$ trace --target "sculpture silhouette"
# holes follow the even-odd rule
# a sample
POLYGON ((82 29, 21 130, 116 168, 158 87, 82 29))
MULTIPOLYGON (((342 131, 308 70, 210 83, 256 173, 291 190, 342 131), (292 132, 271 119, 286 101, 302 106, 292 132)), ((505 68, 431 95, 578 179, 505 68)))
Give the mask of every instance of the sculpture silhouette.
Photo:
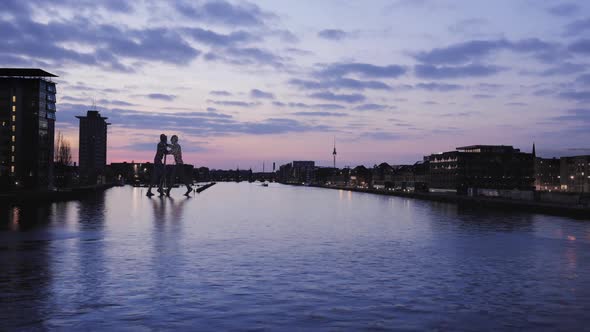
POLYGON ((169 196, 172 188, 174 184, 176 176, 178 173, 179 180, 186 186, 187 190, 184 196, 190 197, 190 193, 192 192, 193 188, 191 187, 192 181, 188 181, 190 177, 186 177, 184 165, 182 158, 182 153, 180 144, 178 144, 178 136, 174 134, 171 138, 171 144, 167 145, 170 147, 169 154, 173 155, 175 161, 175 165, 173 166, 166 194, 169 196))
POLYGON ((163 183, 165 179, 165 156, 170 153, 167 147, 167 136, 164 134, 160 134, 160 141, 157 146, 157 150, 154 159, 154 164, 151 176, 151 181, 146 195, 149 197, 154 195, 152 192, 152 187, 158 184, 158 188, 157 190, 161 196, 164 195, 163 187, 163 183))

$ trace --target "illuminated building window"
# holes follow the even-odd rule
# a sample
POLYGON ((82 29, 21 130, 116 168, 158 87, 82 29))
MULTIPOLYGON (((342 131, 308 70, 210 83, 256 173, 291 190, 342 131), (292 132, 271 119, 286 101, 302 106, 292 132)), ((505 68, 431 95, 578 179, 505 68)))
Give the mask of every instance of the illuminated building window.
POLYGON ((12 96, 12 102, 16 102, 16 96, 12 96))
POLYGON ((11 147, 11 150, 14 154, 15 150, 15 146, 13 144, 11 147))
POLYGON ((15 132, 16 130, 16 126, 14 125, 12 125, 12 132, 15 132))
POLYGON ((16 140, 14 135, 12 135, 12 142, 16 142, 14 141, 16 140))
POLYGON ((12 112, 16 112, 16 106, 12 106, 12 112))
POLYGON ((13 114, 12 119, 13 122, 16 121, 16 116, 14 115, 13 114))
POLYGON ((15 160, 15 156, 13 156, 15 155, 11 156, 11 160, 14 164, 15 160))
POLYGON ((14 173, 15 171, 15 166, 11 166, 11 173, 14 173))

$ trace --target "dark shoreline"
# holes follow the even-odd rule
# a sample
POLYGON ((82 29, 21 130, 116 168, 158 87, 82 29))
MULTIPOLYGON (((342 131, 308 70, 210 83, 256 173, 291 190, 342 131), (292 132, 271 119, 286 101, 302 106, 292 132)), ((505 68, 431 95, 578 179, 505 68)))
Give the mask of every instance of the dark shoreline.
MULTIPOLYGON (((547 203, 541 202, 504 199, 500 198, 482 197, 481 196, 473 197, 451 194, 424 193, 420 192, 406 192, 388 191, 373 189, 353 188, 336 186, 318 185, 308 185, 311 187, 329 189, 334 189, 373 194, 409 198, 440 202, 453 203, 459 205, 465 205, 479 207, 494 208, 507 210, 522 211, 559 216, 564 216, 579 219, 590 220, 590 209, 583 207, 547 203)), ((301 184, 282 183, 284 184, 301 186, 301 184)))
POLYGON ((25 191, 18 191, 0 194, 0 203, 19 204, 35 202, 33 203, 49 203, 63 201, 78 200, 83 199, 97 193, 102 192, 113 187, 115 184, 107 184, 103 185, 87 186, 56 190, 55 191, 47 190, 25 191))

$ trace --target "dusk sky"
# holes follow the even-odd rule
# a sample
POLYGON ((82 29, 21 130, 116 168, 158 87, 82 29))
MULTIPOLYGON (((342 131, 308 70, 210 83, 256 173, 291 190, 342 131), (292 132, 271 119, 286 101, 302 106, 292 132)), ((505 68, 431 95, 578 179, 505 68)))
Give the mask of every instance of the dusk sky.
POLYGON ((262 162, 280 164, 293 160, 315 160, 319 166, 330 166, 333 138, 337 138, 338 167, 385 162, 393 164, 412 163, 429 154, 471 144, 506 144, 530 152, 534 140, 539 155, 547 157, 590 153, 590 2, 514 0, 479 1, 421 0, 379 1, 153 1, 83 0, 45 1, 3 0, 0 13, 1 67, 36 67, 59 75, 56 132, 61 131, 75 148, 74 158, 77 162, 78 118, 93 105, 113 124, 109 127, 108 161, 152 161, 159 134, 178 134, 186 162, 213 168, 251 168, 261 170, 262 162))

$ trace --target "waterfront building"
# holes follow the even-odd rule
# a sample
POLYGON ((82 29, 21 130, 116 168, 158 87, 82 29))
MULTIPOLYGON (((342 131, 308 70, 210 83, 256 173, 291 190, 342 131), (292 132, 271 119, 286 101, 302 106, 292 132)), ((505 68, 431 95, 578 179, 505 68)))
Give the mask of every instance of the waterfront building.
POLYGON ((353 187, 368 188, 372 182, 371 175, 372 172, 364 166, 360 165, 361 166, 357 166, 350 171, 350 175, 349 184, 353 187))
POLYGON ((560 157, 560 185, 562 191, 580 193, 590 193, 590 155, 584 155, 582 156, 560 157))
POLYGON ((293 171, 293 175, 296 182, 303 183, 312 183, 315 179, 315 161, 292 161, 293 171))
POLYGON ((371 186, 376 189, 392 189, 393 187, 394 168, 386 162, 380 164, 373 167, 372 174, 372 182, 371 186))
POLYGON ((289 183, 310 183, 315 181, 315 161, 293 161, 293 162, 279 166, 278 178, 280 182, 289 183))
POLYGON ((83 183, 95 184, 102 181, 107 158, 107 128, 110 124, 105 121, 109 118, 102 117, 98 111, 94 110, 88 110, 86 116, 75 116, 80 120, 79 133, 79 170, 81 179, 83 183))
POLYGON ((40 69, 16 68, 0 68, 0 186, 0 190, 14 188, 46 188, 53 185, 54 130, 56 106, 56 84, 51 79, 57 76, 40 69))
POLYGON ((496 145, 475 145, 456 148, 456 151, 452 151, 429 155, 429 168, 428 175, 430 191, 446 191, 464 194, 482 189, 509 189, 532 190, 534 185, 534 160, 532 154, 523 152, 510 146, 496 145))
POLYGON ((429 161, 419 161, 412 165, 401 165, 393 167, 393 189, 407 191, 423 191, 427 189, 428 185, 428 171, 429 161))
POLYGON ((556 158, 544 158, 537 157, 535 160, 535 191, 560 191, 561 189, 560 159, 556 158))

